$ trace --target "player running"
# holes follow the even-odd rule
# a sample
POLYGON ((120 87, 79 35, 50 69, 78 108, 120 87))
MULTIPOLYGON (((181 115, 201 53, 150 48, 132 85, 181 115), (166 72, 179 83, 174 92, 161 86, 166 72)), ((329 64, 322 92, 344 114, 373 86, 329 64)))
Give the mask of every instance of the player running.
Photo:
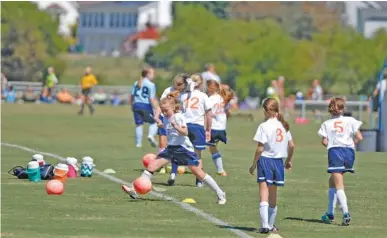
POLYGON ((331 174, 329 181, 328 204, 328 211, 322 217, 323 222, 331 223, 334 219, 334 212, 337 199, 343 212, 342 226, 348 226, 351 220, 351 218, 347 203, 347 198, 344 189, 344 173, 349 172, 354 173, 354 168, 353 167, 355 159, 355 144, 359 143, 364 138, 359 130, 362 124, 363 123, 351 117, 344 117, 343 115, 345 108, 345 101, 340 98, 332 98, 329 104, 328 111, 332 117, 322 124, 318 132, 319 136, 322 137, 322 143, 328 150, 328 168, 327 172, 331 174))
MULTIPOLYGON (((161 109, 163 114, 168 118, 168 122, 165 126, 167 133, 167 147, 158 155, 157 159, 150 163, 146 170, 142 174, 141 176, 150 180, 152 179, 153 173, 163 166, 171 162, 181 165, 188 166, 188 167, 199 181, 206 183, 212 190, 216 192, 218 198, 217 203, 221 205, 226 203, 226 193, 221 189, 219 187, 215 180, 201 169, 198 157, 194 150, 194 147, 188 137, 188 126, 184 117, 180 110, 179 102, 174 94, 169 96, 161 100, 161 109)), ((122 189, 134 199, 138 196, 134 189, 122 184, 122 189)))
MULTIPOLYGON (((212 112, 211 110, 213 106, 211 102, 206 94, 202 92, 203 84, 203 79, 200 74, 197 73, 190 76, 189 83, 189 88, 188 92, 183 93, 180 98, 181 99, 183 115, 186 118, 188 130, 188 136, 192 143, 194 147, 199 160, 199 167, 202 168, 201 153, 202 150, 205 150, 206 146, 206 141, 210 141, 211 137, 212 112)), ((171 173, 168 182, 169 185, 173 185, 176 177, 176 173, 171 173)), ((198 179, 196 179, 196 186, 201 187, 203 186, 202 182, 198 179)))
POLYGON ((268 98, 263 102, 264 113, 266 121, 260 124, 255 135, 254 139, 258 144, 252 164, 249 170, 250 174, 254 174, 258 163, 257 176, 257 180, 259 184, 260 207, 259 208, 262 223, 259 232, 262 233, 268 233, 271 231, 279 231, 275 226, 275 220, 277 213, 277 186, 284 186, 284 166, 283 159, 287 158, 285 162, 285 169, 292 169, 292 159, 295 146, 293 142, 292 137, 289 131, 289 124, 285 121, 283 117, 279 112, 279 104, 277 100, 272 98, 268 98))
POLYGON ((132 91, 129 101, 131 108, 133 112, 136 126, 135 135, 136 133, 136 147, 142 147, 143 126, 144 122, 149 123, 148 140, 153 147, 157 147, 157 143, 154 138, 157 132, 157 125, 153 117, 153 109, 159 108, 158 103, 156 96, 156 89, 155 84, 151 81, 154 77, 154 70, 150 68, 142 71, 141 75, 141 79, 135 82, 132 91))
POLYGON ((211 154, 217 170, 217 174, 221 176, 228 176, 223 167, 223 163, 221 155, 217 148, 218 141, 221 141, 226 144, 227 142, 227 136, 226 131, 227 119, 229 115, 228 107, 229 102, 233 99, 234 93, 230 90, 226 90, 225 88, 221 88, 220 84, 214 80, 207 80, 207 93, 209 97, 213 104, 212 113, 212 117, 211 138, 207 145, 209 146, 209 150, 211 154))

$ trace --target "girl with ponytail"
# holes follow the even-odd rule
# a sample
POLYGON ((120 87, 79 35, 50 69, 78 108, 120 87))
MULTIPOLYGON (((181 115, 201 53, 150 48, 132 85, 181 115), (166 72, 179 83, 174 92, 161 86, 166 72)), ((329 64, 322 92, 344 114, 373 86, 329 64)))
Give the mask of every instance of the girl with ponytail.
POLYGON ((289 129, 289 125, 284 119, 282 115, 279 111, 279 104, 277 100, 273 98, 266 98, 263 104, 264 113, 266 121, 260 124, 253 140, 257 142, 257 148, 249 171, 253 176, 258 164, 257 175, 257 181, 259 185, 260 204, 259 209, 262 223, 259 232, 262 233, 268 233, 271 231, 277 231, 275 224, 275 220, 277 212, 277 186, 284 186, 284 167, 290 170, 292 167, 292 159, 295 147, 289 129), (285 166, 283 161, 286 157, 285 166))

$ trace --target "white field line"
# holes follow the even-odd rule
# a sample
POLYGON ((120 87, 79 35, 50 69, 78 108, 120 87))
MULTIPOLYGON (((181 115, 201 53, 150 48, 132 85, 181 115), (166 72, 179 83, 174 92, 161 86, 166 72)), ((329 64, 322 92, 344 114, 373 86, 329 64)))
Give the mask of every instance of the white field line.
MULTIPOLYGON (((244 238, 253 238, 244 232, 233 227, 227 223, 217 218, 212 215, 190 205, 186 203, 181 202, 174 198, 163 194, 158 192, 151 191, 150 194, 155 197, 168 201, 170 201, 175 204, 179 206, 183 209, 191 212, 203 218, 212 223, 223 227, 228 230, 232 232, 239 237, 244 238)), ((4 146, 15 148, 25 151, 33 153, 37 153, 57 159, 63 162, 67 162, 65 158, 58 155, 52 153, 44 152, 40 151, 16 144, 12 144, 1 142, 1 145, 4 146)), ((94 168, 93 172, 109 180, 119 184, 125 184, 131 186, 131 182, 127 182, 108 174, 106 174, 94 168)))

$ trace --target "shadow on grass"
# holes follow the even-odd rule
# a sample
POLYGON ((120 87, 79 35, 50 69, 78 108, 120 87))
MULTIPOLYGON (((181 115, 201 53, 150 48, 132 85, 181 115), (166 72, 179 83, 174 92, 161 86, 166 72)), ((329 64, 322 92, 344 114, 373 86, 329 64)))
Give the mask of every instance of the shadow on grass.
POLYGON ((240 230, 252 232, 257 231, 257 229, 252 227, 248 227, 234 226, 226 226, 218 225, 216 226, 220 228, 231 229, 240 230))
POLYGON ((128 202, 141 202, 145 201, 158 202, 167 202, 166 200, 162 199, 146 198, 138 197, 140 198, 134 199, 128 198, 128 202))
POLYGON ((172 186, 170 186, 166 183, 160 182, 153 182, 154 185, 156 185, 168 187, 197 187, 194 185, 182 184, 176 183, 172 186))
POLYGON ((300 217, 286 217, 285 220, 289 220, 300 221, 304 222, 317 223, 325 223, 322 220, 316 219, 298 218, 300 217))

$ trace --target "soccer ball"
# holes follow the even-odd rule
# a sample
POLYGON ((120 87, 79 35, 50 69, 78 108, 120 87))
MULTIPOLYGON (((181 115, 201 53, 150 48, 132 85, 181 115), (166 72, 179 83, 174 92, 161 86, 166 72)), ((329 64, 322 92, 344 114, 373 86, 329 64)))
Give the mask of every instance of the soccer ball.
POLYGON ((63 194, 64 190, 64 186, 62 182, 58 180, 51 180, 47 182, 46 187, 46 191, 48 195, 59 195, 63 194))
POLYGON ((179 166, 178 169, 178 174, 184 174, 185 172, 185 167, 183 166, 179 166))
POLYGON ((156 155, 152 153, 149 153, 147 154, 143 157, 142 162, 145 168, 147 168, 150 163, 154 160, 155 160, 157 156, 156 155))
POLYGON ((142 195, 146 194, 151 191, 152 187, 152 183, 151 182, 148 178, 140 177, 133 182, 133 187, 138 194, 142 194, 142 195))

